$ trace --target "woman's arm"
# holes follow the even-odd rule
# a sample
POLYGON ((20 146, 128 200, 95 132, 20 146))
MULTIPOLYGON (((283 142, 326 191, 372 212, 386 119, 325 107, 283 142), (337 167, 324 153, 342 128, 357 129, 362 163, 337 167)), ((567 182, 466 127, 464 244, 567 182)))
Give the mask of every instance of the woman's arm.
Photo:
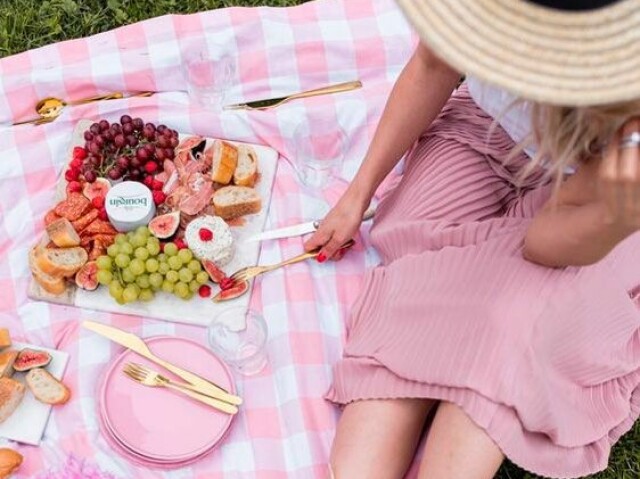
MULTIPOLYGON (((618 150, 618 137, 609 147, 603 159, 586 163, 562 185, 556 197, 552 198, 535 217, 526 234, 523 254, 526 259, 539 264, 552 267, 577 266, 592 264, 602 259, 621 241, 638 230, 640 215, 640 152, 637 148, 618 150)), ((627 132, 637 130, 640 122, 630 121, 623 129, 627 132)))
POLYGON ((363 214, 380 184, 400 159, 436 117, 451 94, 461 75, 420 44, 399 77, 392 91, 367 154, 359 170, 341 199, 325 218, 317 232, 305 243, 305 249, 310 250, 321 247, 323 256, 329 258, 333 256, 341 245, 355 234, 360 225, 363 214))

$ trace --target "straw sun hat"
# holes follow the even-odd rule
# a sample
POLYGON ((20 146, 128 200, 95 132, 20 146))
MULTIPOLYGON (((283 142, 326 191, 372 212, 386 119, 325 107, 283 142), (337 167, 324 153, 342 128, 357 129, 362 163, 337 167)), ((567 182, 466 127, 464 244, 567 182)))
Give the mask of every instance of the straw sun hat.
POLYGON ((640 0, 592 0, 396 0, 423 40, 433 51, 458 70, 505 89, 521 97, 550 104, 576 106, 604 104, 640 99, 640 0))

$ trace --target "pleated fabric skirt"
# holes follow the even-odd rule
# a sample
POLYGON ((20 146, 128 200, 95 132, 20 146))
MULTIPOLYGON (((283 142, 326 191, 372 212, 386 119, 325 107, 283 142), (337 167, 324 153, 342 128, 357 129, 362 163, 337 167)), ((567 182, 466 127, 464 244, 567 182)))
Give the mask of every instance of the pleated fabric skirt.
POLYGON ((402 180, 380 203, 371 236, 383 262, 367 274, 364 288, 347 322, 347 338, 343 358, 334 367, 334 382, 326 397, 339 405, 365 399, 424 398, 448 401, 458 405, 494 440, 508 458, 526 470, 552 477, 580 477, 606 468, 611 446, 630 429, 640 413, 640 315, 637 299, 640 289, 640 234, 631 236, 599 263, 587 267, 547 268, 528 262, 522 258, 523 239, 533 217, 549 198, 553 188, 540 169, 518 184, 519 173, 529 160, 524 154, 511 155, 514 144, 507 134, 473 102, 464 86, 456 92, 434 124, 419 141, 407 159, 402 180))

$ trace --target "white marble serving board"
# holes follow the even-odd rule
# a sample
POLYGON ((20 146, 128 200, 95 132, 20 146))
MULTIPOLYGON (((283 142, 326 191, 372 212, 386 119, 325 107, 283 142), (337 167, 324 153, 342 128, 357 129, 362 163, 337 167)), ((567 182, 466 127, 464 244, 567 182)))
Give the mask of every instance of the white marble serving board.
MULTIPOLYGON (((24 398, 11 416, 4 422, 0 424, 0 437, 30 445, 39 445, 50 415, 53 406, 39 402, 27 387, 24 398)), ((68 362, 69 355, 65 352, 28 344, 14 342, 11 349, 20 350, 26 348, 48 352, 52 357, 52 361, 45 369, 57 379, 61 380, 68 362)), ((26 385, 25 374, 15 372, 13 378, 26 385)), ((54 407, 65 407, 64 405, 54 407)))
MULTIPOLYGON (((162 320, 203 326, 207 326, 222 313, 228 309, 243 305, 245 311, 248 309, 251 291, 235 299, 215 304, 210 298, 204 299, 196 295, 191 300, 185 301, 165 292, 157 292, 153 300, 147 303, 137 302, 125 305, 119 305, 110 297, 107 288, 101 287, 94 291, 86 291, 74 287, 77 291, 69 296, 68 303, 81 308, 117 313, 143 316, 162 320)), ((259 180, 255 187, 262 200, 262 209, 258 214, 245 216, 243 225, 230 227, 235 241, 235 253, 231 262, 222 269, 229 275, 243 267, 257 264, 260 250, 260 242, 246 242, 242 239, 263 231, 268 212, 273 184, 277 168, 278 152, 266 146, 250 144, 256 152, 258 158, 259 180)), ((33 281, 28 295, 33 299, 61 303, 60 299, 44 293, 33 281)), ((85 144, 81 133, 89 127, 90 123, 80 122, 76 127, 71 147, 85 144)), ((227 320, 228 326, 234 330, 244 329, 244 315, 227 320)), ((64 196, 65 181, 63 176, 60 181, 63 186, 60 197, 64 196)), ((213 297, 219 290, 216 285, 212 285, 213 297)), ((191 136, 180 134, 181 141, 191 136)))

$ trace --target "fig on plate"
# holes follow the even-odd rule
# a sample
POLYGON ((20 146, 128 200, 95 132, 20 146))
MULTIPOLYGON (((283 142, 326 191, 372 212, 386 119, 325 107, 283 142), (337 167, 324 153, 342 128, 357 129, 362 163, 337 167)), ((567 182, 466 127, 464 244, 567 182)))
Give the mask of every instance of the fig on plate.
POLYGON ((237 298, 241 296, 246 293, 249 289, 249 284, 246 280, 235 284, 231 287, 227 289, 220 291, 213 299, 214 302, 220 302, 229 300, 237 298))
POLYGON ((226 274, 220 269, 216 266, 214 262, 206 259, 201 260, 203 267, 208 274, 210 278, 214 283, 218 284, 222 282, 226 278, 226 274))
POLYGON ((148 227, 151 233, 159 239, 165 239, 170 237, 175 234, 180 224, 180 211, 176 211, 155 217, 149 224, 148 227))
POLYGON ((50 354, 44 351, 35 350, 26 348, 20 351, 13 365, 13 369, 18 372, 24 372, 36 368, 44 368, 50 363, 52 358, 50 354))
POLYGON ((84 264, 76 274, 75 279, 76 285, 80 288, 90 291, 96 290, 98 286, 97 275, 98 269, 97 265, 95 261, 90 261, 84 264))
POLYGON ((107 194, 111 186, 110 182, 104 178, 98 178, 92 183, 86 182, 83 187, 82 193, 87 199, 91 200, 96 197, 106 197, 107 194))

